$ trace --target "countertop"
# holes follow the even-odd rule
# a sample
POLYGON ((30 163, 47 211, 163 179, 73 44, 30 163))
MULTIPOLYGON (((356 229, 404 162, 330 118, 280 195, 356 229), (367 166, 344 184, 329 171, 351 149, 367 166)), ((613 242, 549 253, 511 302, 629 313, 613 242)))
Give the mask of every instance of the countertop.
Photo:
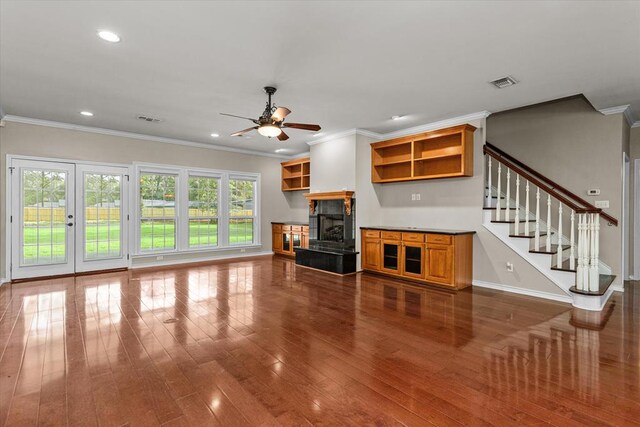
POLYGON ((309 224, 308 222, 294 221, 272 221, 271 224, 293 225, 302 226, 308 226, 309 224))
POLYGON ((436 234, 454 235, 475 234, 475 231, 465 230, 438 229, 430 228, 406 227, 381 226, 364 226, 360 229, 388 230, 387 231, 416 232, 436 234))

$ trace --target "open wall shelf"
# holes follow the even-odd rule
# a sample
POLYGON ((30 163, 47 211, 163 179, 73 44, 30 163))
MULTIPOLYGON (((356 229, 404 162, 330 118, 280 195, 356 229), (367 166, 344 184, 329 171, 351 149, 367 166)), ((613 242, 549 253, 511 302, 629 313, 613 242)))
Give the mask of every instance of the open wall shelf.
POLYGON ((476 128, 467 124, 459 126, 383 141, 371 144, 372 150, 372 182, 378 183, 469 176, 473 176, 473 133, 476 128))
POLYGON ((282 191, 287 191, 308 190, 310 187, 310 158, 304 158, 296 159, 281 163, 281 175, 282 179, 281 186, 282 191))

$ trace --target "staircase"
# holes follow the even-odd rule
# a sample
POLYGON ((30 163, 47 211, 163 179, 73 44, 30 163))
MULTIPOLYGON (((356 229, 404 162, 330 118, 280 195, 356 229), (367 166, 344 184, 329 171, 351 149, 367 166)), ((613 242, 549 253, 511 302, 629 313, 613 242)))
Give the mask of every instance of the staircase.
POLYGON ((571 298, 573 306, 588 310, 601 311, 613 292, 611 285, 615 278, 611 273, 611 269, 599 260, 600 218, 613 225, 619 224, 616 219, 489 143, 483 149, 487 166, 483 226, 497 237, 560 288, 571 298), (569 236, 564 235, 565 229, 569 236))

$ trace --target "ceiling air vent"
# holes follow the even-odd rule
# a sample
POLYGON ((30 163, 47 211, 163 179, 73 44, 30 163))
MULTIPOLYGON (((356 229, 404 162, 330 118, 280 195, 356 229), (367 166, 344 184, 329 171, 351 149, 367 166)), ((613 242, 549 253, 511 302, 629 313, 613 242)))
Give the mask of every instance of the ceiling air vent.
POLYGON ((154 123, 161 122, 162 120, 163 119, 157 118, 156 118, 144 115, 137 115, 136 118, 144 121, 154 123))
POLYGON ((514 78, 510 76, 506 76, 492 81, 490 83, 500 89, 512 86, 516 84, 517 82, 514 78))

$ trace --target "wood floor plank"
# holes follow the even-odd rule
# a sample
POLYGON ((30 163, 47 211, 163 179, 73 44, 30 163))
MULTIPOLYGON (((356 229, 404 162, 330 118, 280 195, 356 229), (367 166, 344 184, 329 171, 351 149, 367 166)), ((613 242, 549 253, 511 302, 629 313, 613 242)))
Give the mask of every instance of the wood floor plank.
POLYGON ((10 284, 0 287, 0 426, 47 425, 236 426, 361 425, 465 425, 530 426, 636 425, 640 415, 640 282, 627 282, 624 294, 615 293, 610 302, 610 315, 600 317, 573 309, 569 305, 490 290, 469 288, 454 294, 368 274, 342 277, 296 267, 292 260, 276 257, 259 258, 172 268, 139 270, 10 284))

